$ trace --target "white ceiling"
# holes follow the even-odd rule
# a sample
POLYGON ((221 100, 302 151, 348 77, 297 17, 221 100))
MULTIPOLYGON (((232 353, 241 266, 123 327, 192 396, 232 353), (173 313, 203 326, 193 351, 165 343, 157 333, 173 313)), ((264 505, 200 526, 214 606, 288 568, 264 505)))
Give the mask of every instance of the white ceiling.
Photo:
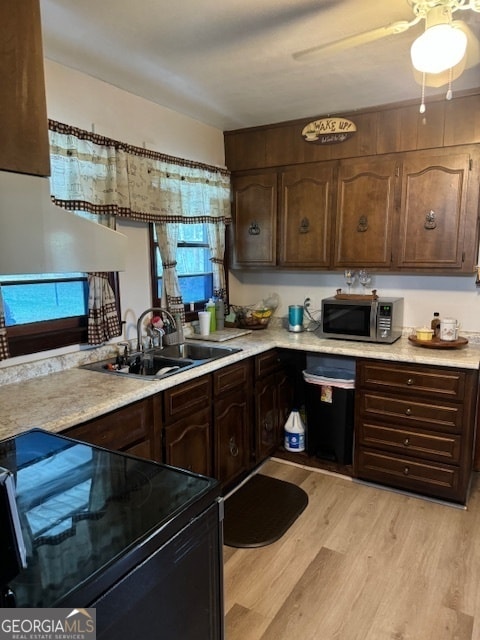
MULTIPOLYGON (((410 59, 410 45, 423 29, 423 22, 407 31, 348 51, 301 63, 292 58, 293 52, 401 20, 412 20, 413 14, 408 0, 223 0, 41 0, 44 47, 46 57, 222 130, 228 130, 314 116, 333 114, 354 109, 412 99, 420 99, 420 86, 414 81, 410 59)), ((453 83, 453 92, 480 86, 480 65, 475 65, 453 83)), ((480 38, 480 12, 457 11, 453 17, 466 21, 475 34, 480 38)), ((427 90, 426 95, 446 94, 446 87, 427 90)))

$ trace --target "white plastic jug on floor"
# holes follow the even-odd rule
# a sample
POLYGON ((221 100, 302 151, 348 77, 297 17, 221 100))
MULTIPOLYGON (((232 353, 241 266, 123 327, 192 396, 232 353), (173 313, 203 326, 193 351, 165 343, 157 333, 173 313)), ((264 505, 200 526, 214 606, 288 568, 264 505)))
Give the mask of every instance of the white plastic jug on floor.
POLYGON ((284 431, 285 438, 284 439, 284 446, 287 451, 294 452, 300 452, 305 450, 305 428, 301 416, 297 410, 292 410, 285 424, 284 431))

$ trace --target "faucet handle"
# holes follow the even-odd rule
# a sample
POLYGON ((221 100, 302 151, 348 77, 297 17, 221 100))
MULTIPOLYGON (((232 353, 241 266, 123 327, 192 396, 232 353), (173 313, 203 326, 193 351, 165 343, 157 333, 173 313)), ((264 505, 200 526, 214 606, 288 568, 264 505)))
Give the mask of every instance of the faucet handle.
POLYGON ((127 341, 123 341, 125 342, 118 342, 117 345, 119 347, 124 347, 124 356, 126 356, 129 354, 130 350, 130 343, 127 341))

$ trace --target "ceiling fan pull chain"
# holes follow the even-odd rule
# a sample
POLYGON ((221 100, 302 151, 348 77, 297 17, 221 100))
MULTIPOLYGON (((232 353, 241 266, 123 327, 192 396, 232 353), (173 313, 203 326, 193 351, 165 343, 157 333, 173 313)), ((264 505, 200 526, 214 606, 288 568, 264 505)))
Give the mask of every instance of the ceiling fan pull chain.
POLYGON ((420 108, 419 110, 420 114, 424 114, 426 110, 425 101, 425 72, 423 72, 422 77, 422 82, 421 103, 420 108))
POLYGON ((448 89, 446 95, 446 100, 451 100, 452 98, 452 68, 450 68, 449 71, 449 76, 448 89))

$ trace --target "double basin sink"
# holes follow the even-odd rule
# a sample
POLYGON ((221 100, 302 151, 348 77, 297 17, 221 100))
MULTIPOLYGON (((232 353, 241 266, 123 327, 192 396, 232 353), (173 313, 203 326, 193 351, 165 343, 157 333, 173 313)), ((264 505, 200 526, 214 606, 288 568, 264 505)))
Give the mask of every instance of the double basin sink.
POLYGON ((225 347, 187 343, 166 346, 161 349, 157 348, 148 349, 144 351, 133 353, 127 356, 126 360, 121 358, 112 358, 84 365, 80 368, 110 374, 152 380, 158 380, 201 365, 214 360, 225 357, 242 350, 241 348, 225 347))

